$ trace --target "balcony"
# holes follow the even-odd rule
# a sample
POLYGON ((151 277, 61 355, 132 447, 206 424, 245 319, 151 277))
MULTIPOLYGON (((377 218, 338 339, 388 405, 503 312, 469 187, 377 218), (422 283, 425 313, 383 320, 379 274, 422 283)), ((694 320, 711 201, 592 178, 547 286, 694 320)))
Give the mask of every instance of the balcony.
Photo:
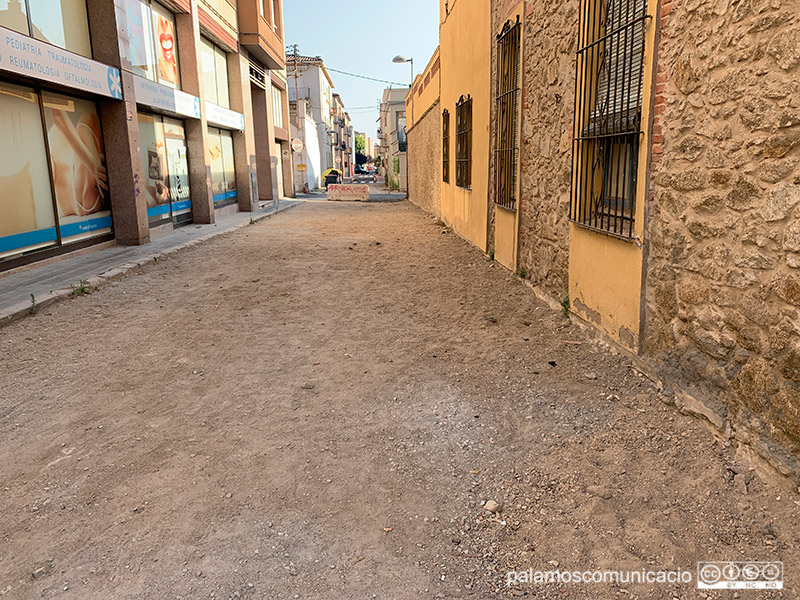
MULTIPOLYGON (((239 0, 238 5, 239 39, 241 44, 245 47, 252 57, 265 65, 268 70, 280 70, 285 68, 284 42, 279 36, 280 27, 276 28, 266 18, 261 15, 261 0, 239 0)), ((268 15, 268 19, 272 19, 272 15, 268 15)))

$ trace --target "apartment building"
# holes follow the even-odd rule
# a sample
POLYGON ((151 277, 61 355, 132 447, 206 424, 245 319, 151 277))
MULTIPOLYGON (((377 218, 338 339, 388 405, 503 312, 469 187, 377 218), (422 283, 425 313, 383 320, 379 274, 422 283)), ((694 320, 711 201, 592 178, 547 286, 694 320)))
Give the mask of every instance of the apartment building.
POLYGON ((334 120, 336 114, 333 91, 334 83, 321 57, 312 57, 290 54, 286 56, 289 94, 293 124, 305 146, 304 150, 293 155, 295 172, 306 178, 305 187, 312 189, 320 188, 323 184, 322 173, 335 166, 335 148, 333 142, 335 137, 334 120), (310 116, 313 132, 305 132, 305 114, 310 116), (316 143, 316 147, 310 147, 311 142, 316 143))
POLYGON ((375 159, 375 147, 376 145, 372 138, 364 132, 354 132, 354 137, 361 136, 365 143, 364 148, 363 154, 369 159, 375 159))
POLYGON ((383 93, 380 107, 379 128, 378 134, 380 145, 379 155, 382 161, 381 168, 386 179, 386 185, 392 189, 406 190, 408 174, 407 155, 407 142, 405 97, 408 92, 408 88, 386 88, 383 93))
POLYGON ((334 159, 334 167, 342 171, 345 177, 352 177, 353 173, 354 157, 354 150, 353 131, 349 115, 346 111, 342 100, 339 94, 333 93, 333 130, 331 136, 331 144, 333 149, 334 159))
POLYGON ((273 159, 282 155, 280 144, 289 138, 279 119, 288 113, 285 78, 277 74, 284 66, 281 0, 244 0, 237 5, 225 0, 176 0, 163 4, 153 0, 9 0, 0 12, 0 121, 4 140, 0 170, 0 266, 2 270, 102 242, 145 245, 156 232, 193 222, 210 224, 220 212, 253 210, 260 201, 274 201, 285 188, 292 189, 290 169, 275 172, 273 159), (274 103, 270 85, 282 91, 274 103))
MULTIPOLYGON (((800 117, 800 56, 797 52, 800 14, 779 3, 688 3, 677 0, 583 0, 558 4, 511 0, 440 2, 440 98, 420 98, 420 77, 406 100, 431 110, 413 122, 410 132, 411 199, 443 218, 455 231, 532 285, 540 296, 585 322, 620 350, 634 355, 641 369, 661 384, 666 400, 707 422, 725 442, 800 482, 800 117), (430 161, 432 145, 441 153, 439 204, 423 196, 431 187, 417 171, 430 161)), ((422 82, 433 75, 430 63, 422 82)))

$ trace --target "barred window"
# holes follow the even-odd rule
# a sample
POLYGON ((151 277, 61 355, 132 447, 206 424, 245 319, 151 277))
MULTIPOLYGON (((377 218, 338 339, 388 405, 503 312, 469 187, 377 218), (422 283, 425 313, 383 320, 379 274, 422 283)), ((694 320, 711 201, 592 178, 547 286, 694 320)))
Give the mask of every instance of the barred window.
POLYGON ((449 112, 446 108, 442 114, 442 181, 449 184, 450 178, 450 167, 449 163, 450 149, 449 145, 450 129, 450 116, 449 112))
POLYGON ((495 185, 495 201, 498 205, 512 210, 516 209, 518 149, 518 130, 520 63, 520 44, 521 24, 518 15, 516 22, 507 21, 497 38, 498 74, 497 81, 496 116, 495 185))
POLYGON ((583 226, 627 239, 633 236, 638 153, 641 134, 641 114, 646 24, 648 19, 646 0, 582 0, 577 58, 576 109, 573 148, 573 183, 570 219, 583 226))
POLYGON ((463 96, 463 94, 456 105, 456 185, 469 189, 471 185, 472 159, 472 99, 470 95, 463 96))

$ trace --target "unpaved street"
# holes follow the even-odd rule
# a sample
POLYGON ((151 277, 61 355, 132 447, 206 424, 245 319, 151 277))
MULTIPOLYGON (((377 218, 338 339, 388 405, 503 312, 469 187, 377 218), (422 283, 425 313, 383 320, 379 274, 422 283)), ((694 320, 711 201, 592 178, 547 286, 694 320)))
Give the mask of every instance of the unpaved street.
MULTIPOLYGON (((749 471, 694 418, 682 415, 623 359, 537 299, 528 286, 408 203, 352 204, 309 202, 261 223, 186 250, 87 296, 75 298, 0 330, 0 598, 125 598, 379 599, 528 597, 539 598, 701 598, 692 584, 505 586, 507 570, 694 569, 698 560, 784 560, 787 589, 783 592, 741 592, 741 599, 800 597, 800 496, 749 471), (505 505, 496 515, 481 509, 487 499, 505 505)), ((707 598, 733 598, 732 592, 708 592, 707 598)))

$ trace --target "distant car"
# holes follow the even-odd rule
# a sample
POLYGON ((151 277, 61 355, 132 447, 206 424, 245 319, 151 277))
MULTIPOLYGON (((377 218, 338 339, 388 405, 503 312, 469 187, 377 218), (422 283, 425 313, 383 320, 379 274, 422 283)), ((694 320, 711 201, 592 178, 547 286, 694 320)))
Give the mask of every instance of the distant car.
POLYGON ((355 170, 355 174, 359 174, 364 175, 362 174, 367 174, 368 172, 365 168, 360 165, 356 165, 355 170))

